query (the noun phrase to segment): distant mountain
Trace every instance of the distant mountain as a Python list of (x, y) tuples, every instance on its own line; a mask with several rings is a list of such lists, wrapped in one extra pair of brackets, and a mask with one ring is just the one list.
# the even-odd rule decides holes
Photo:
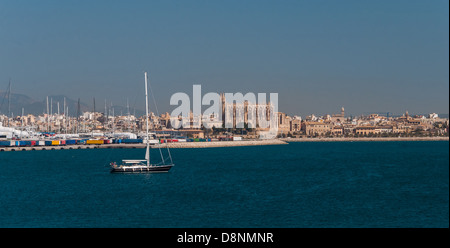
[[(23, 94), (11, 93), (10, 110), (13, 116), (17, 116), (22, 114), (22, 107), (24, 110), (24, 114), (40, 115), (47, 112), (47, 105), (46, 98), (40, 100), (36, 100), (28, 96)], [(68, 108), (68, 112), (69, 116), (77, 116), (78, 100), (74, 100), (63, 95), (52, 95), (48, 97), (49, 110), (53, 113), (58, 113), (58, 101), (59, 103), (59, 109), (60, 113), (63, 113), (64, 98), (66, 98), (66, 105)], [(8, 96), (6, 91), (0, 91), (0, 115), (8, 115)], [(128, 111), (126, 107), (116, 105), (108, 108), (114, 109), (114, 113), (116, 116), (121, 114), (126, 115)], [(93, 103), (87, 104), (80, 101), (80, 114), (89, 111), (89, 112), (93, 111)], [(96, 105), (96, 112), (100, 112), (102, 113), (105, 111), (104, 102), (99, 101)], [(141, 116), (144, 112), (141, 110), (135, 109), (137, 110), (130, 109), (130, 114), (136, 113), (137, 116)]]
[[(33, 106), (33, 113), (37, 106), (37, 102), (33, 99), (28, 96), (21, 94), (12, 93), (11, 96), (10, 106), (10, 110), (14, 115), (21, 114), (22, 110), (22, 108), (27, 108), (27, 112), (26, 110), (25, 113), (29, 113), (31, 110), (30, 106)], [(0, 114), (2, 114), (7, 115), (9, 111), (8, 110), (9, 107), (8, 98), (7, 92), (3, 91), (0, 91)]]

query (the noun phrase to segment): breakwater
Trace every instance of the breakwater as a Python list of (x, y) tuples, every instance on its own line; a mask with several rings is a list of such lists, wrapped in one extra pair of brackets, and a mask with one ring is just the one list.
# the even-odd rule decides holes
[(449, 137), (447, 136), (434, 136), (432, 137), (332, 137), (326, 138), (328, 137), (306, 138), (281, 138), (280, 140), (288, 142), (325, 142), (346, 141), (344, 142), (353, 141), (449, 141)]
[[(449, 137), (406, 137), (372, 138), (362, 137), (360, 138), (288, 138), (264, 140), (251, 140), (229, 141), (190, 142), (176, 142), (157, 144), (152, 144), (151, 148), (165, 147), (174, 148), (200, 148), (223, 147), (248, 146), (271, 145), (280, 145), (287, 144), (290, 142), (336, 142), (343, 141), (347, 142), (352, 141), (449, 141)], [(92, 144), (57, 145), (29, 146), (24, 146), (0, 147), (0, 152), (5, 151), (22, 151), (45, 150), (60, 150), (83, 149), (132, 149), (145, 148), (145, 143), (133, 143), (129, 144), (125, 143), (97, 144)]]
[(38, 146), (26, 147), (28, 146), (22, 147), (0, 147), (0, 152), (5, 151), (19, 151), (50, 150), (62, 150), (83, 149), (97, 149), (114, 148), (118, 149), (123, 148), (144, 148), (146, 144), (105, 144), (101, 145), (76, 145), (54, 146)]
[[(267, 140), (252, 140), (230, 141), (223, 141), (201, 142), (179, 142), (163, 144), (160, 144), (161, 147), (165, 147), (166, 145), (170, 148), (199, 148), (222, 147), (245, 146), (271, 145), (279, 145), (288, 144), (288, 143), (279, 139), (271, 139)], [(154, 145), (157, 146), (159, 145)]]
[[(288, 143), (278, 139), (274, 139), (270, 140), (253, 140), (231, 141), (224, 141), (202, 142), (180, 142), (157, 144), (151, 145), (151, 148), (165, 147), (167, 146), (170, 148), (197, 148), (220, 147), (247, 146), (269, 145), (273, 145), (288, 144)], [(134, 144), (94, 144), (88, 145), (84, 144), (76, 145), (52, 146), (38, 146), (10, 147), (0, 147), (0, 152), (5, 151), (23, 151), (46, 150), (60, 150), (83, 149), (132, 149), (145, 148), (146, 144), (140, 143)]]

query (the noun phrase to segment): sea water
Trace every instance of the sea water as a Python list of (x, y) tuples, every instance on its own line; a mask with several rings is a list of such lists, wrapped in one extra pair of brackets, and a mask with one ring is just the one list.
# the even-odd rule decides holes
[[(449, 227), (449, 141), (396, 141), (390, 142), (301, 142), (284, 145), (212, 148), (170, 149), (175, 165), (169, 173), (155, 174), (110, 174), (109, 162), (124, 159), (143, 159), (145, 149), (102, 149), (0, 152), (0, 227), (235, 227)], [(158, 149), (151, 149), (151, 160), (158, 161), (161, 157)]]

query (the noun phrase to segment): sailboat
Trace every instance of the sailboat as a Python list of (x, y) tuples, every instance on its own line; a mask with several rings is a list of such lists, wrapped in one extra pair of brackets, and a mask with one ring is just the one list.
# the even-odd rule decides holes
[(164, 159), (158, 164), (150, 164), (150, 155), (149, 148), (150, 144), (149, 133), (149, 127), (148, 123), (149, 115), (148, 99), (147, 90), (147, 72), (145, 72), (145, 86), (146, 108), (146, 150), (145, 159), (126, 159), (122, 160), (122, 164), (119, 165), (115, 162), (111, 162), (111, 173), (146, 173), (167, 172), (174, 166), (170, 153), (169, 154), (170, 159), (170, 163), (166, 164)]

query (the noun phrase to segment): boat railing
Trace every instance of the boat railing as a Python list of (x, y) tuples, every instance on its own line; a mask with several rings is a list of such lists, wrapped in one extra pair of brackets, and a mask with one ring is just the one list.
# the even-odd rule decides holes
[(122, 160), (123, 163), (127, 164), (140, 163), (148, 161), (146, 160)]

